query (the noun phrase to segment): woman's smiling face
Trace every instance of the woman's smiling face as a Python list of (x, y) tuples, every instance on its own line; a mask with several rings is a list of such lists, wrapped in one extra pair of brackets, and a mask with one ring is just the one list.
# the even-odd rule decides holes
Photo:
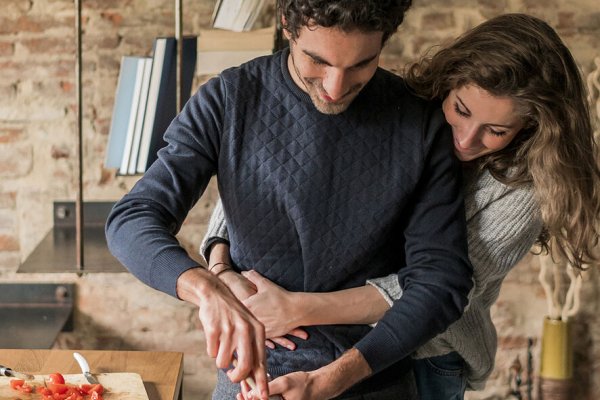
[(522, 119), (517, 112), (514, 100), (507, 97), (495, 97), (488, 92), (475, 85), (470, 84), (452, 90), (443, 102), (443, 110), (446, 119), (452, 128), (455, 153), (461, 161), (471, 161), (482, 156), (501, 150), (507, 146), (524, 126)]

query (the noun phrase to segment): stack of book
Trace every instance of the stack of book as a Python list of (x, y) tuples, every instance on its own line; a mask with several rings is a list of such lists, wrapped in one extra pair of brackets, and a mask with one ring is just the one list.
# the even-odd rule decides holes
[(214, 10), (213, 19), (213, 28), (217, 28), (235, 31), (236, 32), (248, 31), (252, 29), (256, 21), (260, 15), (266, 3), (266, 0), (218, 0)]
[[(164, 146), (163, 134), (178, 112), (176, 103), (177, 67), (177, 46), (175, 37), (159, 37), (154, 40), (152, 57), (124, 56), (121, 63), (105, 161), (106, 168), (117, 168), (120, 175), (128, 175), (143, 174), (156, 159), (158, 150)], [(189, 98), (196, 64), (197, 48), (197, 37), (183, 37), (182, 55), (181, 105)]]

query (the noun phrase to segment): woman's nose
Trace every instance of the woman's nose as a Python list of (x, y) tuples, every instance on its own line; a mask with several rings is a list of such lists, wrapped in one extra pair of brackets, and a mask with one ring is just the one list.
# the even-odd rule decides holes
[(478, 127), (474, 126), (466, 126), (461, 129), (456, 138), (460, 146), (465, 148), (472, 147), (479, 142), (479, 131)]

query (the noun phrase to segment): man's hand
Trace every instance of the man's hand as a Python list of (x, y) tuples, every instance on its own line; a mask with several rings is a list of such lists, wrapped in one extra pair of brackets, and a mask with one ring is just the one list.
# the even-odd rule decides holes
[(265, 332), (263, 326), (252, 314), (235, 296), (228, 287), (215, 276), (202, 268), (193, 268), (180, 275), (177, 281), (177, 293), (180, 298), (198, 306), (200, 321), (204, 329), (207, 345), (207, 352), (210, 357), (215, 358), (217, 368), (228, 368), (233, 362), (234, 351), (237, 353), (237, 365), (227, 373), (232, 382), (239, 382), (247, 377), (253, 377), (257, 386), (257, 390), (260, 395), (254, 398), (268, 399), (268, 394), (266, 368), (265, 341)]
[[(372, 372), (368, 364), (360, 352), (353, 348), (343, 354), (340, 358), (329, 364), (314, 371), (306, 372), (295, 372), (277, 378), (269, 383), (269, 392), (273, 395), (279, 394), (286, 400), (321, 400), (330, 399), (338, 396), (355, 384), (368, 377)], [(242, 385), (242, 394), (237, 397), (238, 400), (246, 399), (247, 400), (259, 398), (254, 390), (248, 391), (248, 386)]]

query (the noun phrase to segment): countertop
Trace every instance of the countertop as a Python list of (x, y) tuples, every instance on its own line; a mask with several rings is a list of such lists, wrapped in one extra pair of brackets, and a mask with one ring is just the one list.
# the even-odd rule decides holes
[(96, 373), (125, 372), (138, 373), (142, 378), (149, 400), (181, 400), (181, 387), (183, 375), (183, 353), (177, 352), (93, 350), (35, 350), (13, 349), (0, 349), (0, 364), (18, 371), (33, 374), (47, 374), (57, 372), (64, 374), (73, 374), (82, 372), (72, 355), (74, 351), (81, 353), (87, 360), (92, 371)]

